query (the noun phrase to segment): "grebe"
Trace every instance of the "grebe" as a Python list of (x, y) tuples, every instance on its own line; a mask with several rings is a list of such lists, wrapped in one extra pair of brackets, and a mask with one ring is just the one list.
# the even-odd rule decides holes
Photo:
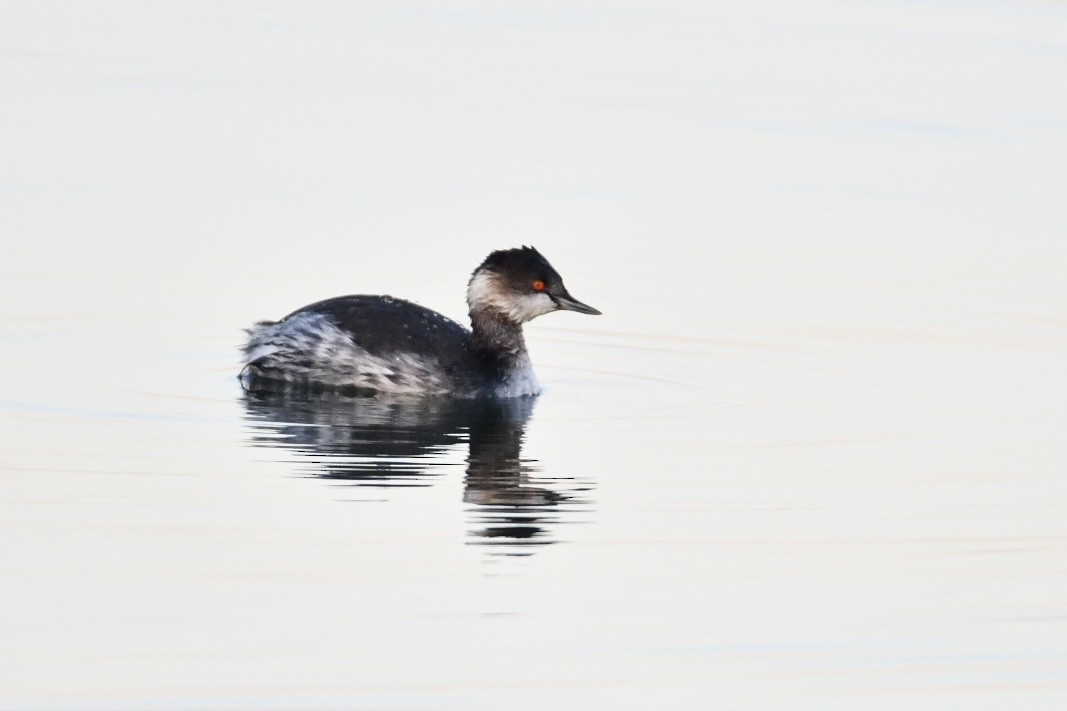
[(248, 330), (249, 339), (243, 350), (246, 361), (239, 378), (247, 391), (284, 392), (299, 390), (406, 395), (446, 395), (465, 398), (486, 397), (503, 398), (538, 395), (541, 390), (525, 345), (521, 324), (558, 309), (596, 315), (602, 312), (571, 297), (557, 272), (535, 248), (524, 247), (492, 252), (473, 272), (466, 291), (471, 323), (470, 330), (436, 312), (416, 304), (387, 296), (357, 295), (337, 297), (305, 306), (277, 322), (261, 321)]

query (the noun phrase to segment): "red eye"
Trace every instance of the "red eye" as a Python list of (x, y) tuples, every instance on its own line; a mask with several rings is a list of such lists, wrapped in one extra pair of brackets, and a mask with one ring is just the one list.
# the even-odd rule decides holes
[(536, 280), (532, 282), (532, 287), (534, 291), (540, 292), (544, 290), (545, 286), (544, 281), (540, 280)]

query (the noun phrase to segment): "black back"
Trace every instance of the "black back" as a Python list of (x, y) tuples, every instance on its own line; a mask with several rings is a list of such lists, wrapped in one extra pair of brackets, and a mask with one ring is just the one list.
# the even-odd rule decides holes
[(395, 353), (418, 354), (426, 358), (434, 358), (447, 370), (468, 367), (470, 362), (468, 350), (470, 331), (459, 324), (428, 308), (400, 299), (387, 296), (367, 295), (351, 295), (328, 299), (305, 306), (287, 317), (307, 313), (323, 314), (329, 317), (350, 335), (354, 343), (373, 354), (385, 356)]

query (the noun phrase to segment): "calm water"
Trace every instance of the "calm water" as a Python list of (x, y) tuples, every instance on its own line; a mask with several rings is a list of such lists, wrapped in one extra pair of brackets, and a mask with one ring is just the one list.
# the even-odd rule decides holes
[[(409, 4), (392, 2), (283, 8), (241, 3), (10, 5), (0, 12), (0, 366), (0, 707), (13, 709), (686, 708), (1062, 708), (1067, 705), (1067, 436), (1067, 9), (1040, 2), (740, 4)], [(394, 293), (463, 320), (466, 276), (490, 249), (534, 243), (601, 317), (552, 313), (526, 329), (545, 394), (533, 401), (471, 403), (331, 399), (264, 401), (244, 396), (235, 378), (243, 327), (333, 294)]]

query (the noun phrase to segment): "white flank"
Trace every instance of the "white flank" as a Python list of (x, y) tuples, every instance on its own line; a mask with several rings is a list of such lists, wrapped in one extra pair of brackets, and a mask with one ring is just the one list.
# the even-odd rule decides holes
[(525, 356), (518, 366), (501, 385), (496, 388), (494, 392), (495, 396), (505, 398), (537, 395), (541, 394), (541, 386), (528, 356)]
[(259, 366), (270, 371), (271, 376), (294, 382), (313, 382), (336, 387), (354, 386), (392, 394), (444, 394), (451, 391), (451, 385), (442, 375), (439, 364), (412, 354), (397, 354), (387, 357), (374, 354), (354, 343), (348, 334), (327, 317), (320, 314), (308, 313), (291, 317), (280, 323), (253, 327), (247, 348), (249, 364), (265, 359)]

